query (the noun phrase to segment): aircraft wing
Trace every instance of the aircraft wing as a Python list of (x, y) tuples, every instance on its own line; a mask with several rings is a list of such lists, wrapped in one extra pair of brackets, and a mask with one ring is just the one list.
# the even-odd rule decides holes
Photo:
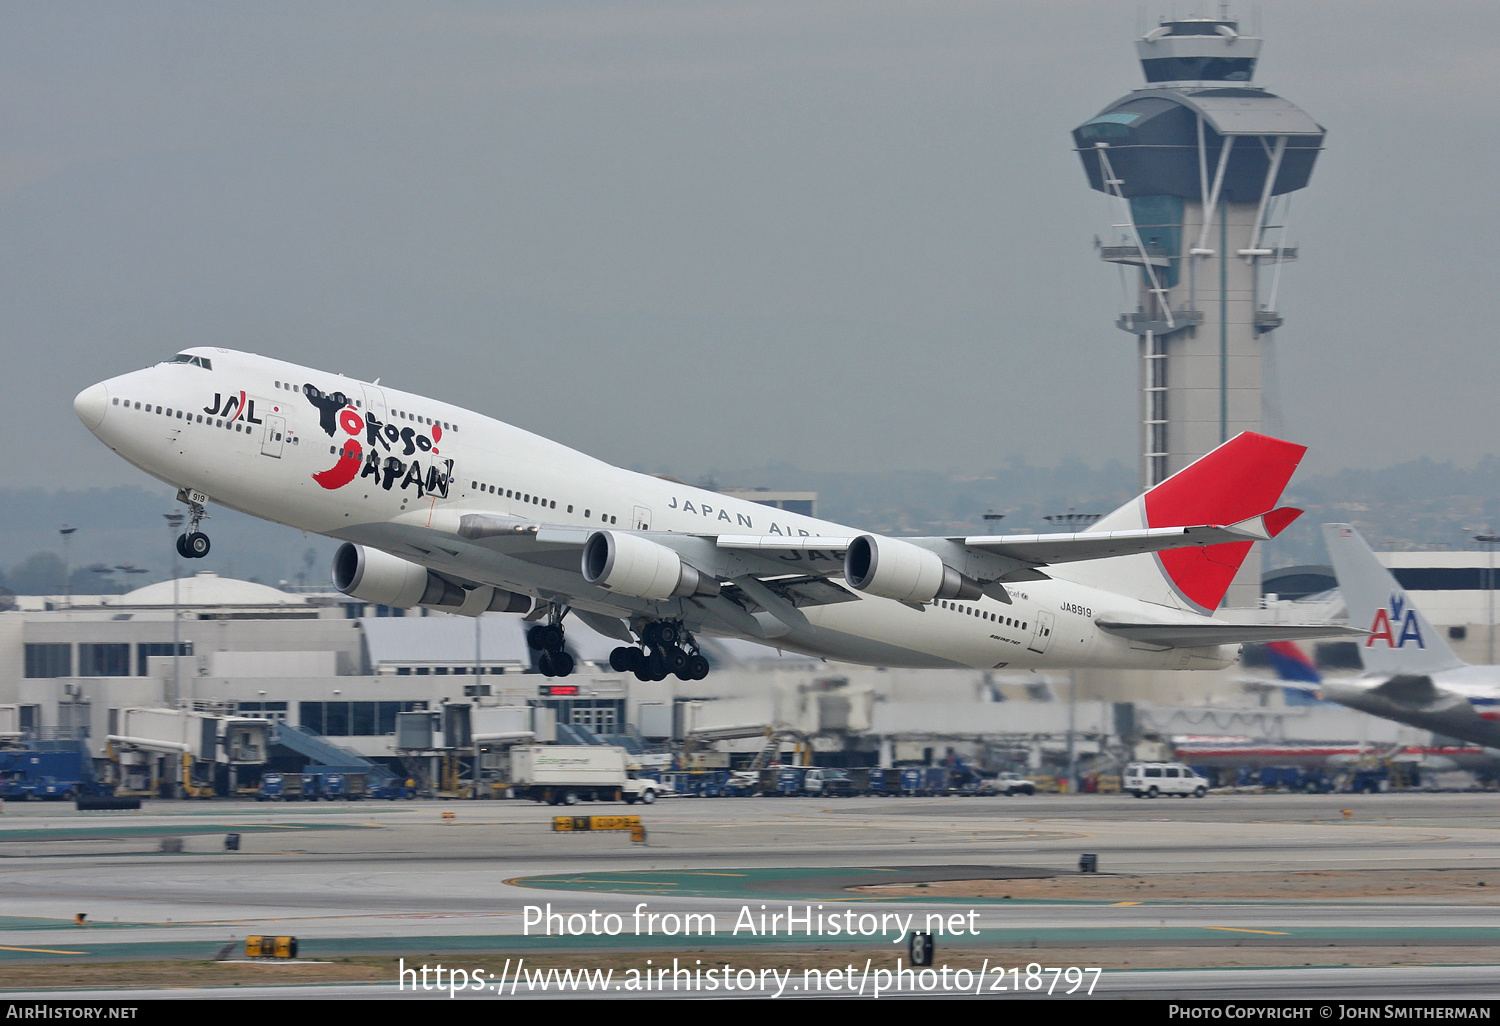
[(1166, 648), (1198, 647), (1293, 640), (1339, 639), (1366, 636), (1368, 631), (1344, 625), (1321, 623), (1287, 623), (1245, 624), (1214, 621), (1191, 623), (1132, 623), (1100, 619), (1094, 622), (1102, 630), (1131, 641)]
[[(1253, 542), (1274, 537), (1302, 511), (1284, 507), (1234, 524), (1155, 528), (1104, 532), (948, 537), (903, 537), (896, 540), (934, 551), (947, 563), (985, 585), (1047, 578), (1039, 568), (1052, 564), (1156, 552), (1173, 549)], [(714, 534), (621, 531), (617, 528), (600, 528), (624, 534), (639, 534), (676, 551), (699, 571), (725, 581), (748, 576), (763, 580), (791, 575), (830, 578), (842, 575), (844, 554), (856, 537)], [(459, 536), (519, 559), (563, 568), (596, 530), (549, 524), (490, 514), (468, 514), (460, 516)]]

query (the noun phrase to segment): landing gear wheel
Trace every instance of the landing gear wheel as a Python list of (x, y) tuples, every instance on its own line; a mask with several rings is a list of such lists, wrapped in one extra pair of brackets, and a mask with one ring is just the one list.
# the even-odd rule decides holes
[(674, 624), (668, 623), (660, 623), (656, 633), (658, 639), (663, 646), (673, 646), (678, 640), (680, 636), (679, 630)]
[(202, 558), (209, 554), (211, 546), (210, 540), (207, 535), (201, 532), (193, 532), (185, 536), (184, 546), (188, 551), (191, 558)]
[(554, 654), (549, 650), (543, 650), (538, 657), (537, 662), (537, 669), (543, 676), (550, 677), (558, 676), (554, 662)]
[(627, 672), (633, 668), (637, 649), (621, 646), (612, 650), (609, 661), (612, 670), (616, 672)]
[(187, 559), (194, 558), (187, 546), (187, 534), (179, 536), (176, 540), (176, 548), (177, 552), (182, 558)]
[(560, 626), (553, 624), (538, 624), (528, 630), (527, 635), (528, 644), (531, 648), (539, 650), (560, 650), (564, 643), (564, 632)]
[(699, 653), (690, 658), (687, 669), (687, 679), (696, 681), (700, 681), (706, 678), (711, 670), (708, 660)]
[(567, 677), (573, 673), (576, 665), (573, 656), (565, 651), (559, 651), (550, 653), (554, 677)]
[(691, 657), (680, 648), (673, 647), (666, 650), (663, 654), (666, 665), (670, 671), (680, 676), (686, 671)]

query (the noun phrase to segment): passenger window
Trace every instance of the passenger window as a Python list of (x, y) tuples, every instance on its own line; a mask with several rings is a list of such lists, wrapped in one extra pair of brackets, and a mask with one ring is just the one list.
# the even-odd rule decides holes
[(1165, 771), (1165, 778), (1176, 779), (1179, 777), (1179, 770), (1175, 768), (1167, 768)]
[(1158, 778), (1162, 776), (1162, 770), (1159, 768), (1146, 768), (1144, 772), (1144, 776), (1149, 778), (1154, 777)]
[(574, 509), (573, 505), (568, 505), (566, 510), (569, 514), (573, 513)]
[(584, 512), (584, 518), (590, 518), (592, 512), (587, 508)]
[(112, 401), (112, 405), (119, 405), (120, 401), (119, 397), (115, 397)]

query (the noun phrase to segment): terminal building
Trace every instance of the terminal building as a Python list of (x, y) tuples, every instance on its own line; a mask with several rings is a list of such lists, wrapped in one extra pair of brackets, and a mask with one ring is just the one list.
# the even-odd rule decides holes
[[(1074, 757), (1087, 758), (1127, 745), (1142, 733), (1238, 735), (1291, 739), (1361, 738), (1373, 742), (1425, 743), (1421, 733), (1352, 710), (1287, 700), (1268, 672), (1253, 665), (1215, 672), (1022, 674), (884, 669), (832, 664), (744, 642), (703, 639), (717, 672), (706, 681), (644, 682), (610, 671), (607, 657), (616, 642), (575, 623), (567, 635), (581, 672), (561, 683), (538, 674), (520, 617), (397, 614), (332, 593), (295, 593), (204, 573), (117, 596), (23, 598), (18, 609), (0, 614), (0, 708), (12, 709), (11, 734), (83, 739), (104, 770), (126, 709), (177, 708), (272, 721), (278, 728), (267, 769), (301, 770), (321, 738), (346, 762), (357, 756), (404, 777), (425, 772), (397, 743), (400, 714), (465, 708), (473, 719), (509, 712), (527, 741), (576, 743), (596, 740), (738, 765), (770, 746), (783, 757), (836, 765), (887, 765), (938, 760), (953, 752), (981, 765), (1040, 767), (1063, 759), (1071, 732)], [(1491, 634), (1488, 554), (1477, 552), (1383, 554), (1462, 657), (1485, 663)], [(1349, 643), (1317, 650), (1325, 672), (1356, 672), (1357, 655)], [(1332, 580), (1325, 567), (1301, 567), (1290, 577), (1311, 590)], [(1311, 594), (1319, 617), (1342, 614), (1340, 598)]]

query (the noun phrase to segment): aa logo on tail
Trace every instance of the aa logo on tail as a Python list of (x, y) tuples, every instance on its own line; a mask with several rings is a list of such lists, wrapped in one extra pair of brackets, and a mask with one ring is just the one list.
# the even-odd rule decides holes
[[(1380, 608), (1376, 610), (1365, 646), (1372, 648), (1377, 641), (1383, 640), (1388, 647), (1394, 649), (1403, 648), (1408, 641), (1413, 641), (1418, 649), (1425, 649), (1415, 609), (1408, 606), (1405, 596), (1399, 593), (1392, 595), (1388, 609)], [(1396, 624), (1401, 629), (1396, 635)]]

